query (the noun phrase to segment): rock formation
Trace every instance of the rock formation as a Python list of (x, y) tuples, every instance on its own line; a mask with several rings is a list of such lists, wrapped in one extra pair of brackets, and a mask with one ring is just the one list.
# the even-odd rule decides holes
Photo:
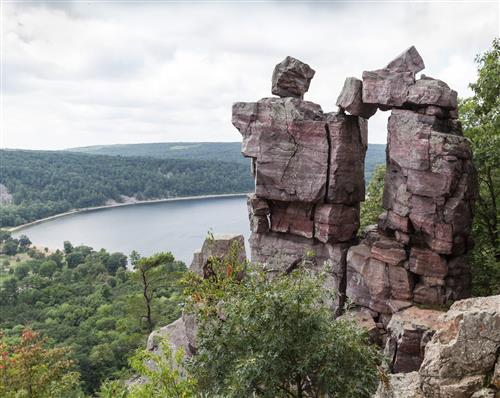
[[(375, 324), (380, 332), (373, 339), (388, 343), (386, 351), (391, 358), (393, 371), (411, 372), (418, 369), (423, 358), (423, 348), (438, 325), (439, 312), (414, 308), (415, 304), (442, 306), (448, 302), (468, 297), (471, 284), (466, 252), (473, 246), (470, 235), (477, 184), (469, 142), (463, 137), (457, 113), (457, 94), (446, 83), (423, 75), (416, 80), (416, 73), (424, 69), (424, 63), (415, 47), (410, 47), (380, 70), (363, 72), (362, 80), (348, 77), (337, 100), (338, 112), (324, 113), (319, 105), (303, 99), (314, 73), (308, 65), (289, 57), (275, 67), (272, 79), (272, 92), (280, 97), (265, 98), (255, 102), (233, 104), (232, 122), (242, 135), (242, 154), (252, 159), (256, 191), (247, 198), (252, 234), (250, 240), (252, 260), (277, 270), (285, 270), (309, 253), (316, 255), (310, 267), (330, 267), (333, 279), (332, 285), (339, 294), (339, 307), (348, 298), (360, 308), (353, 318), (366, 326)], [(365, 199), (364, 160), (367, 147), (368, 120), (378, 109), (391, 112), (388, 124), (387, 169), (384, 187), (383, 207), (378, 226), (365, 232), (362, 241), (358, 240), (360, 202)], [(366, 313), (371, 315), (373, 323), (366, 321)]]
[(387, 383), (381, 383), (374, 398), (477, 398), (484, 397), (495, 398), (500, 396), (500, 320), (500, 296), (490, 296), (492, 297), (466, 299), (454, 303), (448, 311), (432, 322), (431, 327), (435, 328), (434, 334), (425, 347), (425, 353), (421, 366), (410, 373), (401, 373), (390, 375)]

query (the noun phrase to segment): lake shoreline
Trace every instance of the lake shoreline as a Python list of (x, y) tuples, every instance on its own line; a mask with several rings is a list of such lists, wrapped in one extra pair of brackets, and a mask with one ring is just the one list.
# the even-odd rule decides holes
[(16, 232), (29, 227), (56, 219), (82, 213), (92, 212), (102, 210), (120, 207), (168, 202), (181, 201), (223, 198), (242, 197), (247, 195), (249, 193), (233, 193), (231, 194), (220, 194), (208, 195), (192, 196), (157, 199), (112, 204), (78, 209), (71, 210), (67, 212), (61, 213), (14, 227), (7, 228), (7, 231), (12, 232)]

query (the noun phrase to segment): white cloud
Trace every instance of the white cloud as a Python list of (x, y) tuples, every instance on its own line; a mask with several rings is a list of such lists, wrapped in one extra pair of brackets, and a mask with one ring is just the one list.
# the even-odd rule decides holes
[[(231, 103), (238, 100), (251, 101), (270, 95), (270, 78), (274, 65), (289, 54), (309, 63), (317, 72), (306, 98), (322, 105), (325, 111), (332, 111), (345, 76), (360, 76), (362, 71), (380, 68), (407, 46), (415, 44), (427, 64), (425, 74), (445, 80), (463, 96), (469, 95), (467, 84), (475, 79), (474, 55), (488, 48), (498, 31), (498, 3), (492, 3), (331, 3), (327, 4), (232, 3), (113, 3), (79, 2), (53, 3), (47, 2), (42, 4), (12, 3), (3, 6), (3, 81), (4, 119), (2, 123), (2, 146), (39, 149), (55, 149), (82, 145), (166, 141), (234, 141), (240, 138), (230, 122)], [(385, 142), (385, 126), (388, 114), (379, 112), (370, 122), (370, 142)]]

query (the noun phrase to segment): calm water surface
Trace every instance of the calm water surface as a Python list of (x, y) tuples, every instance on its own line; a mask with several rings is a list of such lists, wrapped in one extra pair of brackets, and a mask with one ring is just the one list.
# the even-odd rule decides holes
[(73, 245), (85, 244), (96, 249), (104, 248), (111, 252), (118, 251), (128, 255), (132, 250), (136, 250), (143, 256), (150, 255), (160, 251), (171, 251), (176, 258), (190, 264), (193, 252), (201, 246), (208, 231), (212, 230), (215, 234), (222, 233), (241, 233), (247, 240), (250, 233), (246, 203), (246, 197), (198, 199), (134, 205), (100, 210), (72, 215), (52, 220), (17, 231), (14, 235), (26, 234), (36, 246), (62, 249), (64, 240), (70, 240)]

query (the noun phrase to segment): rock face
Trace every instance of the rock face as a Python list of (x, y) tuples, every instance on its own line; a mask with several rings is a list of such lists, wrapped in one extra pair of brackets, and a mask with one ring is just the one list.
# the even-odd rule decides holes
[(430, 342), (426, 346), (425, 357), (419, 372), (421, 380), (422, 390), (427, 398), (469, 397), (477, 391), (481, 390), (487, 380), (494, 382), (493, 374), (500, 351), (500, 296), (490, 296), (492, 297), (467, 299), (454, 303), (449, 310), (442, 318), (443, 326), (438, 329)]
[[(469, 297), (470, 276), (466, 255), (472, 244), (470, 236), (477, 185), (469, 142), (462, 135), (460, 124), (455, 119), (457, 94), (442, 81), (426, 77), (414, 81), (414, 74), (423, 69), (424, 65), (415, 48), (411, 47), (381, 70), (363, 73), (363, 102), (375, 105), (384, 110), (392, 109), (388, 124), (387, 169), (382, 206), (387, 210), (381, 215), (376, 238), (362, 242), (362, 252), (371, 254), (363, 259), (365, 265), (361, 267), (359, 255), (348, 256), (347, 277), (348, 296), (356, 303), (379, 313), (391, 313), (401, 309), (400, 305), (393, 306), (394, 300), (431, 305), (443, 305), (448, 301)], [(377, 271), (378, 279), (372, 276)], [(350, 249), (357, 253), (354, 247)]]
[(463, 137), (457, 117), (457, 93), (449, 88), (443, 81), (423, 76), (417, 81), (415, 75), (424, 68), (424, 62), (413, 45), (388, 63), (385, 68), (363, 73), (363, 81), (352, 77), (347, 78), (337, 101), (340, 111), (325, 114), (319, 105), (301, 99), (315, 73), (309, 66), (291, 57), (276, 66), (273, 76), (273, 92), (283, 98), (265, 98), (253, 103), (234, 103), (232, 121), (243, 137), (242, 154), (253, 159), (256, 191), (249, 200), (249, 216), (252, 233), (251, 243), (253, 260), (276, 262), (276, 255), (285, 261), (280, 268), (284, 269), (307, 251), (314, 251), (322, 262), (333, 259), (329, 256), (336, 244), (342, 248), (354, 244), (359, 224), (359, 207), (365, 196), (364, 162), (367, 146), (367, 119), (378, 109), (391, 110), (388, 126), (387, 167), (383, 199), (384, 212), (380, 217), (378, 228), (357, 246), (351, 248), (341, 272), (343, 281), (336, 283), (355, 304), (370, 309), (376, 318), (394, 313), (415, 304), (443, 305), (448, 301), (467, 297), (470, 293), (470, 274), (467, 262), (467, 252), (472, 246), (470, 235), (477, 184), (469, 142)]
[[(314, 74), (310, 67), (290, 57), (276, 66), (273, 76), (273, 93), (283, 98), (265, 98), (253, 103), (237, 103), (233, 105), (232, 121), (243, 137), (242, 155), (252, 158), (256, 192), (249, 196), (249, 216), (252, 233), (250, 240), (252, 259), (277, 272), (286, 272), (305, 257), (309, 268), (327, 267), (331, 272), (331, 287), (338, 291), (338, 315), (347, 298), (358, 307), (346, 315), (370, 331), (374, 340), (385, 344), (392, 371), (408, 373), (412, 378), (391, 377), (389, 382), (400, 386), (400, 397), (452, 397), (447, 391), (431, 396), (432, 378), (443, 372), (426, 364), (423, 347), (441, 326), (441, 312), (419, 308), (415, 304), (438, 307), (470, 295), (470, 273), (466, 256), (472, 245), (470, 236), (477, 185), (470, 144), (463, 136), (457, 113), (457, 94), (443, 81), (424, 76), (416, 79), (416, 73), (424, 69), (424, 63), (415, 47), (410, 47), (381, 69), (363, 72), (362, 79), (347, 78), (337, 101), (339, 112), (324, 113), (319, 105), (302, 99)], [(360, 242), (357, 238), (360, 204), (365, 198), (364, 162), (367, 145), (367, 120), (378, 109), (392, 112), (388, 122), (387, 171), (384, 184), (383, 208), (378, 225), (368, 230)], [(476, 393), (479, 379), (475, 372), (457, 376), (462, 389)], [(416, 383), (415, 373), (423, 361), (422, 369), (431, 368), (426, 377), (422, 370)], [(493, 367), (496, 356), (488, 359), (488, 366)], [(409, 392), (415, 384), (420, 391)], [(422, 391), (419, 384), (428, 378)]]

